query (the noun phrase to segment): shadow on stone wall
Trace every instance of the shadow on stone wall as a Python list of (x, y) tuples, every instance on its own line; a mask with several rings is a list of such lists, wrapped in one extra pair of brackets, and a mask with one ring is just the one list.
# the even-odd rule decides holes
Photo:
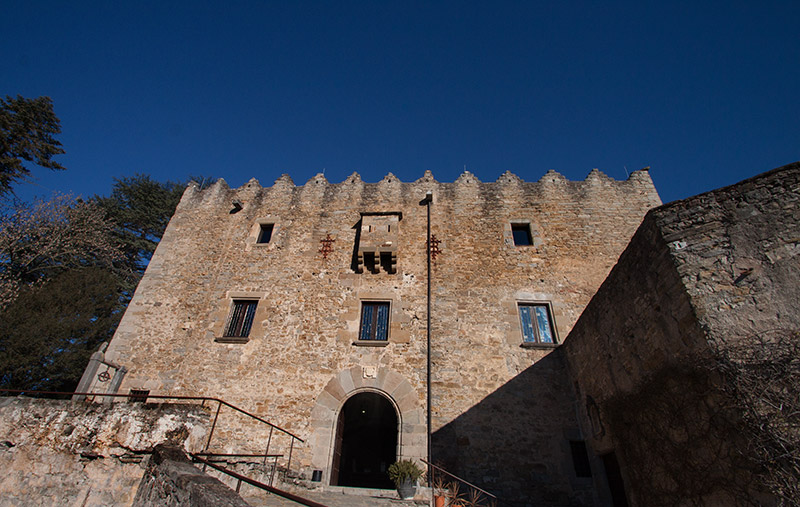
[(509, 381), (461, 415), (432, 434), (433, 461), (453, 473), (496, 495), (506, 503), (514, 505), (590, 505), (592, 501), (592, 479), (575, 478), (569, 440), (581, 440), (575, 416), (575, 401), (560, 350), (556, 349)]

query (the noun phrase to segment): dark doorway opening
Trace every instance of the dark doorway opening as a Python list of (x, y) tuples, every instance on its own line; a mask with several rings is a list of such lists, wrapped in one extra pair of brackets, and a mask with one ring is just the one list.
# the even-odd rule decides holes
[(376, 393), (367, 392), (358, 394), (346, 401), (339, 415), (337, 423), (331, 478), (331, 485), (392, 489), (394, 485), (387, 475), (388, 467), (397, 460), (398, 417), (394, 406), (383, 396)]
[(615, 454), (613, 451), (601, 456), (604, 465), (613, 507), (628, 507), (627, 497), (626, 497), (622, 473)]

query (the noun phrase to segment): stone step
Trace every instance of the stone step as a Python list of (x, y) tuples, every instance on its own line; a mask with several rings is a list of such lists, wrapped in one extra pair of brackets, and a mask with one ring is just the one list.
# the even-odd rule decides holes
[[(330, 507), (419, 507), (429, 504), (425, 497), (426, 492), (425, 488), (418, 488), (418, 493), (414, 500), (400, 500), (395, 490), (327, 486), (316, 489), (293, 488), (290, 492), (302, 497)], [(249, 489), (243, 496), (245, 501), (254, 507), (298, 507), (300, 504), (263, 491), (256, 492)]]

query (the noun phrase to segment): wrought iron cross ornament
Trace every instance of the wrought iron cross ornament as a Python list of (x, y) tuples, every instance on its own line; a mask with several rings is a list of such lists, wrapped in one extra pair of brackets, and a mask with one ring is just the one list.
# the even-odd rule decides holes
[(319, 251), (322, 255), (323, 259), (327, 259), (328, 255), (333, 252), (332, 243), (336, 241), (335, 239), (331, 238), (330, 233), (328, 233), (325, 238), (320, 240), (321, 245), (322, 245)]

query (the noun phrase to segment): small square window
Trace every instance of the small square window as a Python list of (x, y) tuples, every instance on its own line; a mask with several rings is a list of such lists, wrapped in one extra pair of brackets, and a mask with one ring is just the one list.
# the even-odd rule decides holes
[(225, 330), (224, 337), (243, 338), (248, 337), (253, 323), (255, 312), (258, 302), (253, 300), (233, 300), (233, 306)]
[(389, 319), (389, 302), (363, 302), (362, 307), (359, 340), (364, 341), (384, 341), (388, 340)]
[(513, 223), (511, 224), (513, 239), (515, 246), (529, 246), (533, 244), (530, 226), (529, 224), (521, 223)]
[(260, 228), (257, 239), (257, 244), (268, 244), (270, 241), (272, 236), (274, 225), (270, 223), (268, 224), (260, 224)]
[(549, 303), (519, 303), (519, 310), (523, 340), (524, 343), (535, 344), (555, 344), (555, 334), (551, 315)]

